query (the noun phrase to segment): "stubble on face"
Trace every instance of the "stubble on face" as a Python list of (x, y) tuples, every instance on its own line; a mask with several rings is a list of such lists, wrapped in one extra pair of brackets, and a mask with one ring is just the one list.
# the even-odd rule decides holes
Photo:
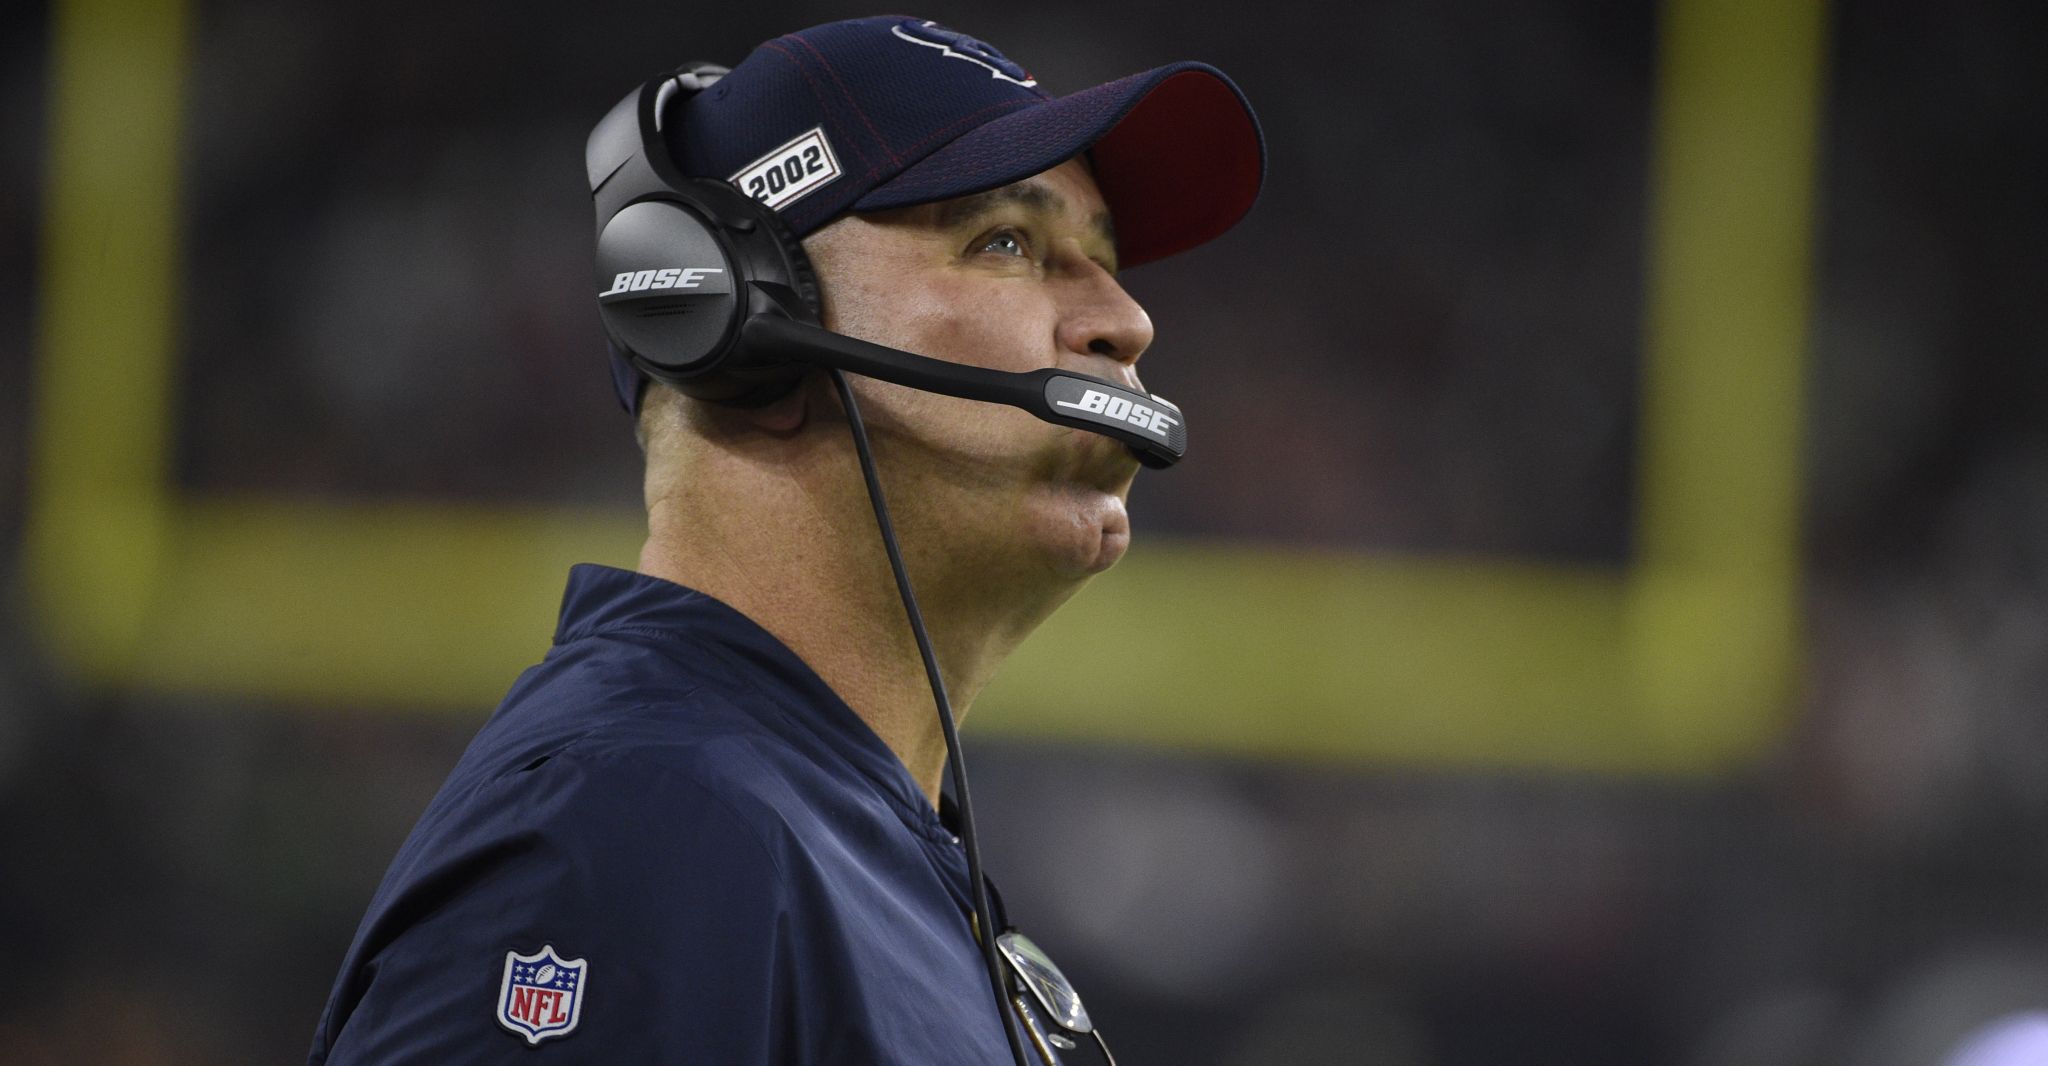
[[(1084, 167), (1072, 162), (1006, 190), (968, 199), (840, 219), (805, 240), (825, 292), (826, 325), (839, 332), (936, 358), (1016, 373), (1055, 365), (1102, 376), (1129, 377), (1128, 368), (1062, 343), (1062, 322), (1076, 313), (1077, 292), (1097, 306), (1128, 300), (1105, 276), (1066, 282), (1059, 266), (1086, 252), (1102, 258), (1107, 232), (1100, 195)], [(1126, 552), (1132, 535), (1125, 502), (1138, 465), (1121, 444), (1098, 434), (1052, 425), (1013, 408), (930, 394), (867, 379), (854, 379), (898, 524), (907, 536), (930, 541), (924, 551), (988, 583), (1032, 582), (1073, 585), (1112, 566)], [(1040, 259), (1002, 254), (1024, 249)]]

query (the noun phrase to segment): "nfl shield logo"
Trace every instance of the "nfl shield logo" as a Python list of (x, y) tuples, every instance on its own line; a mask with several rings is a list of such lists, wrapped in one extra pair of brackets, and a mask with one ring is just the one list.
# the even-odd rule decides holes
[(544, 945), (540, 952), (529, 956), (508, 951), (497, 1009), (497, 1021), (535, 1046), (544, 1038), (567, 1035), (578, 1025), (589, 968), (586, 959), (565, 960), (557, 955), (551, 945)]

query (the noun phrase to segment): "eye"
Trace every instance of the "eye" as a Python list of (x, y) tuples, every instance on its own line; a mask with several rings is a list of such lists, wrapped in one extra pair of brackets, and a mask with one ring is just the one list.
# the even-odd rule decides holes
[(1001, 255), (1028, 258), (1029, 250), (1023, 238), (1017, 231), (1006, 228), (995, 232), (979, 247), (979, 251)]

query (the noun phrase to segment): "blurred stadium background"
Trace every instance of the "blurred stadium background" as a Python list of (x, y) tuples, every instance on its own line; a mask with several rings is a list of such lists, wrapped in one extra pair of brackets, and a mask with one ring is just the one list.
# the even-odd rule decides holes
[[(1214, 246), (1127, 276), (1160, 325), (1146, 377), (1199, 422), (1189, 463), (1137, 486), (1133, 556), (1046, 626), (968, 723), (990, 864), (1020, 920), (1069, 969), (1125, 1062), (1793, 1066), (1938, 1064), (1994, 1020), (2048, 1007), (2048, 188), (2048, 38), (2018, 5), (1818, 0), (1284, 3), (1253, 8), (949, 1), (918, 12), (995, 42), (1059, 93), (1181, 57), (1211, 60), (1241, 81), (1267, 125), (1271, 180), (1252, 218)], [(312, 0), (68, 0), (7, 6), (0, 88), (0, 544), (0, 1062), (187, 1065), (300, 1059), (342, 952), (388, 857), (507, 681), (544, 648), (567, 563), (633, 560), (638, 454), (609, 394), (588, 287), (589, 220), (579, 156), (587, 127), (632, 83), (689, 58), (735, 60), (768, 35), (869, 10), (833, 5), (528, 5)]]

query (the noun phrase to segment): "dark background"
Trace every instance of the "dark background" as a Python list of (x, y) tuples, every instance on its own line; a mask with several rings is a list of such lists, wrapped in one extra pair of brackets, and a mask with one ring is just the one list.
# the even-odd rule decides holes
[[(1126, 1064), (1939, 1064), (1968, 1032), (2014, 1010), (2048, 1010), (2048, 388), (2044, 34), (2013, 5), (1853, 0), (1829, 12), (1803, 507), (1807, 659), (1792, 726), (1754, 763), (1710, 779), (1477, 770), (1453, 765), (1315, 765), (1008, 739), (976, 746), (976, 789), (990, 863), (1013, 907), (1073, 976)], [(1230, 71), (1260, 110), (1272, 156), (1265, 197), (1244, 225), (1210, 247), (1127, 276), (1160, 327), (1147, 379), (1203, 418), (1202, 460), (1138, 486), (1137, 532), (1375, 553), (1483, 555), (1626, 566), (1630, 548), (1657, 7), (1647, 4), (1482, 0), (1188, 9), (1156, 0), (1128, 5), (947, 3), (920, 12), (995, 43), (1057, 93), (1184, 57)], [(820, 6), (195, 1), (184, 166), (184, 293), (175, 476), (188, 492), (636, 506), (639, 458), (609, 392), (587, 287), (590, 232), (579, 157), (588, 126), (638, 79), (691, 58), (735, 60), (768, 35), (862, 10)], [(286, 1062), (302, 1056), (337, 963), (384, 864), (484, 714), (169, 697), (80, 686), (45, 656), (19, 577), (48, 97), (50, 12), (17, 4), (0, 14), (0, 537), (0, 1062)]]

